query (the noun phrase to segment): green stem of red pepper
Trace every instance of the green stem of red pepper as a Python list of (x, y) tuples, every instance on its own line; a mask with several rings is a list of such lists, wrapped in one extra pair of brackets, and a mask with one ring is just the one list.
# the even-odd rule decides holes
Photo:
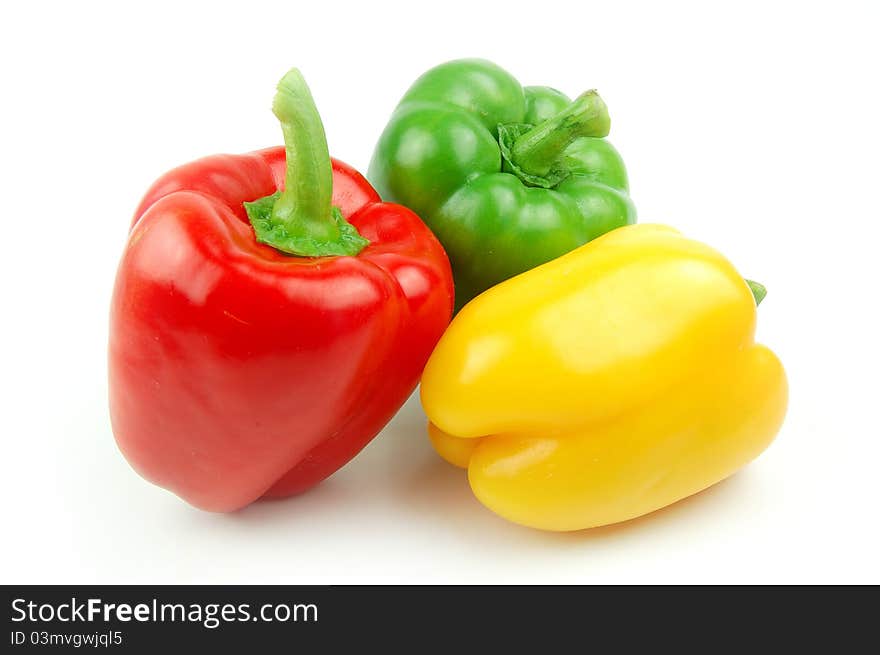
[(575, 139), (585, 136), (600, 137), (607, 136), (610, 126), (610, 119), (606, 105), (596, 91), (591, 90), (582, 94), (558, 114), (534, 127), (517, 138), (511, 149), (512, 161), (523, 171), (534, 176), (546, 177), (557, 166), (564, 151)]
[(255, 230), (257, 240), (288, 254), (309, 257), (356, 255), (369, 243), (347, 222), (338, 208), (332, 205), (332, 167), (324, 129), (312, 96), (302, 74), (296, 69), (292, 69), (279, 82), (273, 104), (273, 112), (280, 122), (284, 138), (286, 157), (285, 189), (252, 202), (244, 203), (247, 214)]

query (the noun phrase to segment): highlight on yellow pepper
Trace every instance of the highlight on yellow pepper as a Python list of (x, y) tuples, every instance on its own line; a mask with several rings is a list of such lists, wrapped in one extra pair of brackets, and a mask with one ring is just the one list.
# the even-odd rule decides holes
[(787, 404), (787, 380), (779, 359), (768, 348), (754, 343), (756, 300), (763, 297), (761, 286), (748, 283), (720, 253), (665, 226), (643, 224), (619, 228), (561, 257), (493, 287), (466, 305), (453, 321), (432, 354), (422, 377), (421, 400), (429, 421), (429, 436), (437, 452), (450, 463), (467, 469), (472, 492), (488, 508), (515, 523), (546, 530), (571, 531), (623, 521), (657, 510), (721, 481), (758, 456), (770, 444), (782, 424)]

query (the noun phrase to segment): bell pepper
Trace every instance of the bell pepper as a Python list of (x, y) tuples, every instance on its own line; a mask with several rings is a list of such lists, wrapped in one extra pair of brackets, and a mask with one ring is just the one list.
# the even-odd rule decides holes
[(379, 140), (367, 174), (383, 198), (406, 205), (420, 215), (443, 243), (453, 267), (457, 308), (487, 288), (566, 253), (609, 230), (635, 222), (636, 210), (628, 195), (627, 171), (618, 152), (603, 137), (609, 133), (610, 121), (606, 105), (595, 91), (588, 91), (573, 101), (557, 90), (543, 86), (522, 87), (516, 79), (496, 65), (484, 60), (457, 60), (440, 65), (423, 74), (404, 95)]
[(646, 224), (617, 229), (562, 257), (496, 286), (471, 302), (454, 319), (434, 351), (423, 374), (420, 397), (430, 422), (429, 436), (439, 454), (454, 465), (466, 468), (474, 495), (489, 508), (512, 522), (545, 530), (570, 531), (624, 521), (663, 507), (723, 480), (763, 452), (782, 424), (787, 402), (787, 383), (782, 364), (768, 348), (754, 343), (757, 304), (766, 292), (758, 283), (747, 283), (721, 254), (666, 227)]
[(204, 510), (232, 511), (260, 498), (285, 496), (306, 490), (345, 464), (375, 436), (412, 392), (430, 352), (450, 319), (453, 301), (452, 275), (443, 248), (412, 210), (383, 202), (359, 172), (329, 157), (324, 130), (310, 93), (300, 73), (294, 69), (280, 81), (273, 109), (282, 126), (285, 145), (246, 154), (207, 157), (167, 173), (153, 185), (138, 208), (118, 270), (112, 302), (109, 350), (110, 411), (116, 440), (123, 454), (141, 475)]

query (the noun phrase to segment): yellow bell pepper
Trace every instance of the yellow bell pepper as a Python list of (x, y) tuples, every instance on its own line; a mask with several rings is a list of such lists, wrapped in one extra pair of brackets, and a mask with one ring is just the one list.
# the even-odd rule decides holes
[(493, 287), (465, 306), (449, 327), (430, 358), (421, 381), (421, 400), (429, 420), (429, 436), (437, 452), (452, 464), (468, 469), (468, 479), (477, 498), (494, 512), (514, 522), (539, 529), (569, 531), (610, 524), (643, 515), (698, 492), (731, 475), (762, 452), (780, 429), (787, 405), (787, 383), (782, 364), (768, 348), (754, 343), (757, 295), (720, 253), (665, 226), (642, 224), (617, 229), (557, 259)]

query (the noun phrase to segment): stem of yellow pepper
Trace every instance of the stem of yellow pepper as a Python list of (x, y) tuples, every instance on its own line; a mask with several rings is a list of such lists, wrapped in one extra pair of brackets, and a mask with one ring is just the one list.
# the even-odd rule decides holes
[(761, 284), (752, 280), (746, 279), (746, 282), (752, 292), (756, 302), (756, 306), (759, 306), (767, 294), (767, 289)]

